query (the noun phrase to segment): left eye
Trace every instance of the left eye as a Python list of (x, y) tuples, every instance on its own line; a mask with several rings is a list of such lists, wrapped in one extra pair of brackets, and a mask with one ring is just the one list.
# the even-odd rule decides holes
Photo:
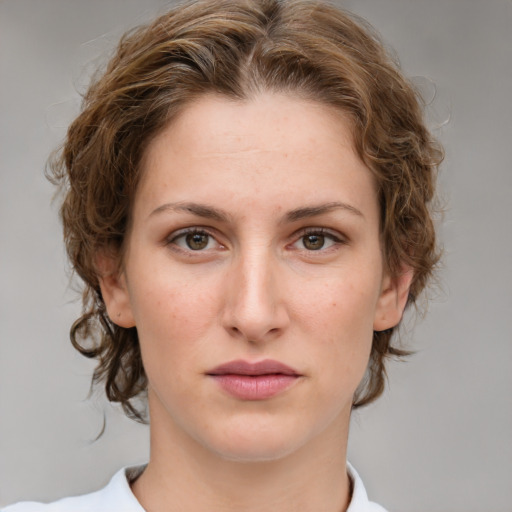
[(303, 250), (312, 251), (318, 251), (322, 249), (326, 249), (341, 241), (336, 237), (334, 235), (322, 232), (311, 232), (302, 236), (296, 241), (294, 245), (298, 248)]
[(183, 233), (177, 236), (171, 240), (172, 243), (185, 250), (200, 251), (208, 249), (212, 249), (218, 244), (212, 236), (208, 233), (204, 231), (191, 231), (189, 232)]

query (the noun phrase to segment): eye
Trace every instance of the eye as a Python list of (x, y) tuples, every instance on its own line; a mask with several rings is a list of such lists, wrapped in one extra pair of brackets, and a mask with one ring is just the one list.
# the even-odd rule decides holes
[(293, 245), (299, 250), (314, 251), (318, 251), (327, 249), (337, 244), (343, 243), (343, 240), (333, 234), (322, 229), (310, 229), (297, 240)]
[(205, 231), (196, 229), (192, 229), (187, 231), (179, 233), (170, 239), (169, 243), (173, 244), (184, 250), (199, 251), (214, 249), (221, 245), (215, 240), (215, 238)]

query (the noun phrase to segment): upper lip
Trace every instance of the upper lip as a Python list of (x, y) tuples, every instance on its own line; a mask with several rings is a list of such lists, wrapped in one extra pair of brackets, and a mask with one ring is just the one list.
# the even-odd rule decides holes
[(250, 362), (243, 360), (236, 360), (222, 364), (209, 371), (207, 375), (225, 375), (229, 374), (255, 376), (260, 375), (277, 374), (292, 375), (300, 375), (296, 370), (278, 361), (268, 359), (257, 362)]

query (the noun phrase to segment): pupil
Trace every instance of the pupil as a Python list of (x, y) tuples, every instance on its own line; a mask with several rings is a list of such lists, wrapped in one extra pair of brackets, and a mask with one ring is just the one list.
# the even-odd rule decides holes
[(312, 250), (317, 250), (322, 248), (324, 244), (324, 236), (322, 235), (307, 235), (304, 240), (304, 244), (307, 249)]
[(195, 250), (199, 250), (203, 249), (207, 246), (208, 242), (208, 235), (201, 233), (194, 233), (186, 235), (186, 242), (190, 249)]

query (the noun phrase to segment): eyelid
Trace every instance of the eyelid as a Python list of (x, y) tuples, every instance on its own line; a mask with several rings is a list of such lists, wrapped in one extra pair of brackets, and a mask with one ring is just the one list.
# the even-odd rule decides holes
[(173, 245), (176, 250), (193, 253), (197, 253), (206, 252), (206, 250), (199, 250), (195, 251), (191, 249), (186, 249), (181, 247), (175, 243), (176, 240), (189, 234), (195, 233), (202, 234), (206, 235), (212, 238), (216, 243), (218, 247), (216, 248), (224, 248), (226, 244), (224, 244), (219, 241), (219, 237), (215, 230), (202, 226), (195, 225), (176, 230), (171, 233), (165, 237), (164, 241), (164, 245), (169, 246)]
[[(309, 255), (321, 255), (338, 248), (343, 245), (347, 245), (349, 242), (348, 237), (338, 231), (323, 227), (316, 227), (310, 226), (298, 230), (292, 235), (291, 240), (288, 246), (294, 249), (308, 254)], [(305, 248), (293, 247), (303, 238), (309, 235), (319, 235), (332, 241), (332, 245), (325, 248), (321, 248), (317, 250), (312, 250)]]
[(293, 236), (294, 238), (298, 238), (309, 235), (321, 235), (327, 237), (329, 237), (337, 242), (342, 243), (348, 243), (348, 238), (343, 234), (338, 231), (323, 227), (310, 226), (301, 229), (296, 232)]

